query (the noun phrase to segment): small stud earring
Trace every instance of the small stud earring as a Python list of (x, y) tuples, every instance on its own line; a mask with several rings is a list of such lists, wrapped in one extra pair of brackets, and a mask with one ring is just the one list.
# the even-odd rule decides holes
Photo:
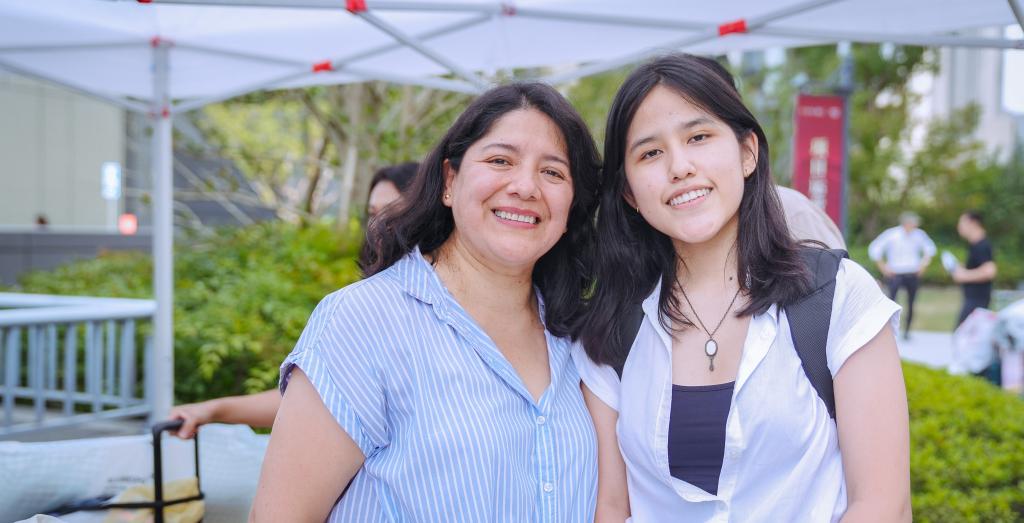
[(451, 196), (447, 193), (445, 193), (443, 197), (445, 200), (449, 200)]

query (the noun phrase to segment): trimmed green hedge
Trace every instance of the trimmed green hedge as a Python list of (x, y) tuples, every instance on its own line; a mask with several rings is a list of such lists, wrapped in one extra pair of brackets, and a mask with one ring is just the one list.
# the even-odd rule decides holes
[[(276, 385), (278, 364), (291, 349), (316, 303), (326, 294), (359, 278), (355, 262), (360, 231), (342, 235), (323, 225), (303, 229), (278, 223), (221, 231), (209, 238), (180, 240), (177, 245), (175, 339), (176, 395), (179, 402), (264, 390)], [(907, 363), (904, 367), (911, 413), (912, 483), (915, 520), (926, 522), (985, 522), (1024, 521), (1024, 402), (972, 377), (956, 377)], [(21, 281), (25, 292), (132, 297), (148, 297), (151, 267), (147, 255), (111, 253), (94, 260), (78, 262), (51, 272), (30, 274)]]
[(904, 368), (911, 418), (911, 461), (914, 520), (922, 522), (971, 522), (986, 523), (1024, 521), (1024, 401), (997, 388), (978, 378), (951, 376), (943, 372), (905, 363)]

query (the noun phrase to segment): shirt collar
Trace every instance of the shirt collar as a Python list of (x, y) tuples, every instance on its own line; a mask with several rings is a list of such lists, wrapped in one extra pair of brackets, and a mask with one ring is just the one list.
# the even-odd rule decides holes
[[(449, 306), (448, 299), (454, 300), (440, 279), (434, 267), (422, 253), (417, 244), (408, 254), (397, 261), (393, 267), (396, 278), (406, 293), (420, 301), (430, 304), (443, 311), (447, 311)], [(537, 297), (539, 316), (546, 331), (545, 304), (540, 289), (534, 286), (534, 292)]]
[(432, 265), (422, 254), (417, 245), (408, 253), (394, 264), (391, 269), (397, 281), (406, 293), (419, 300), (426, 303), (436, 305), (443, 303), (442, 299), (444, 287)]
[[(418, 300), (430, 305), (438, 319), (454, 328), (472, 347), (492, 370), (529, 402), (534, 402), (515, 370), (498, 348), (448, 291), (430, 262), (423, 256), (418, 246), (392, 266), (393, 274), (406, 293)], [(540, 408), (545, 412), (552, 401), (551, 397), (560, 387), (559, 379), (565, 366), (569, 364), (569, 344), (566, 339), (553, 337), (547, 330), (544, 315), (544, 302), (539, 290), (535, 287), (540, 318), (545, 330), (545, 337), (549, 350), (549, 363), (551, 375), (551, 383), (541, 399)]]

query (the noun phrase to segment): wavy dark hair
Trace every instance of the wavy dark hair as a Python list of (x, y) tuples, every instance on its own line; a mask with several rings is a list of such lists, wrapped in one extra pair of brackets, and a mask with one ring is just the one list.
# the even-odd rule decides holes
[(653, 228), (625, 200), (628, 188), (624, 166), (627, 131), (638, 108), (653, 88), (660, 85), (672, 90), (689, 102), (728, 125), (740, 142), (753, 133), (758, 141), (757, 162), (753, 174), (746, 178), (740, 204), (737, 244), (737, 279), (741, 289), (750, 295), (750, 301), (737, 315), (763, 314), (772, 304), (788, 305), (806, 293), (810, 285), (809, 273), (802, 263), (796, 242), (791, 238), (770, 172), (769, 149), (763, 129), (743, 103), (730, 73), (715, 60), (684, 54), (670, 54), (655, 59), (639, 67), (630, 74), (616, 94), (607, 119), (602, 186), (596, 226), (598, 250), (594, 262), (595, 287), (582, 322), (580, 335), (589, 356), (598, 363), (621, 364), (627, 355), (632, 340), (627, 340), (625, 320), (629, 309), (638, 305), (652, 292), (661, 277), (659, 320), (669, 331), (694, 325), (683, 313), (676, 293), (678, 256), (669, 237)]
[(365, 275), (372, 275), (389, 267), (417, 246), (425, 253), (435, 251), (449, 238), (455, 226), (451, 209), (442, 204), (445, 185), (444, 164), (446, 159), (457, 173), (464, 155), (470, 146), (486, 134), (501, 117), (515, 110), (534, 109), (548, 116), (561, 132), (567, 151), (573, 189), (573, 196), (567, 223), (567, 231), (552, 248), (538, 260), (533, 271), (533, 281), (545, 301), (545, 325), (556, 336), (570, 335), (581, 311), (583, 294), (592, 280), (590, 264), (594, 234), (593, 213), (597, 204), (600, 160), (596, 145), (585, 123), (568, 101), (552, 87), (539, 83), (516, 83), (493, 88), (475, 99), (460, 116), (421, 164), (402, 202), (389, 207), (369, 224), (361, 265)]
[(410, 184), (419, 166), (418, 162), (408, 162), (399, 164), (385, 166), (376, 171), (370, 183), (368, 192), (372, 191), (375, 186), (384, 181), (392, 182), (401, 194)]

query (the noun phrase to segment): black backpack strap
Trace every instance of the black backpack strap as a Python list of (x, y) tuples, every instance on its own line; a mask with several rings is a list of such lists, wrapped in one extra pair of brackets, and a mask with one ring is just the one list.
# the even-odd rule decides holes
[(831, 418), (835, 419), (835, 404), (832, 375), (828, 367), (826, 349), (837, 273), (842, 259), (848, 257), (847, 251), (836, 249), (802, 248), (800, 254), (813, 277), (813, 283), (810, 294), (785, 308), (787, 315), (794, 345), (806, 375), (820, 398), (825, 404)]
[(644, 313), (641, 302), (630, 305), (626, 310), (623, 320), (623, 324), (618, 339), (613, 341), (619, 349), (615, 352), (622, 357), (612, 365), (621, 380), (625, 363), (634, 341), (642, 324)]

